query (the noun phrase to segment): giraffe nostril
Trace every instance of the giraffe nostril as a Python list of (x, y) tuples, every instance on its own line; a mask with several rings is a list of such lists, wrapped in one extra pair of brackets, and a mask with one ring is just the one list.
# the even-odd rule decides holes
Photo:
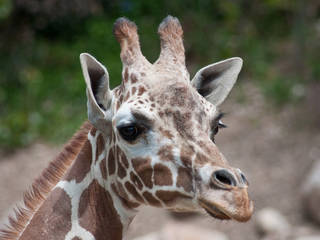
[(230, 172), (225, 169), (221, 169), (216, 171), (215, 171), (212, 176), (213, 182), (214, 183), (219, 186), (236, 186), (236, 181), (234, 177)]

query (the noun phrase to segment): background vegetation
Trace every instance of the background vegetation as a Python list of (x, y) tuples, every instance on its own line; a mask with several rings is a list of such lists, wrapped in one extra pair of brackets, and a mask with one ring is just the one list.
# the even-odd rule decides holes
[(303, 97), (305, 86), (320, 78), (320, 2), (315, 0), (176, 0), (153, 1), (131, 0), (70, 0), (66, 1), (52, 0), (0, 0), (0, 149), (10, 149), (28, 144), (37, 139), (41, 138), (52, 141), (63, 141), (74, 132), (86, 118), (86, 106), (85, 87), (79, 63), (79, 55), (82, 51), (91, 53), (107, 66), (113, 87), (120, 83), (121, 75), (121, 65), (118, 44), (112, 35), (112, 26), (116, 18), (123, 16), (135, 21), (139, 28), (143, 52), (150, 61), (155, 61), (159, 53), (159, 41), (156, 33), (158, 24), (168, 14), (178, 17), (184, 28), (187, 65), (192, 76), (199, 67), (231, 56), (241, 56), (245, 63), (241, 78), (254, 81), (271, 100), (279, 106)]

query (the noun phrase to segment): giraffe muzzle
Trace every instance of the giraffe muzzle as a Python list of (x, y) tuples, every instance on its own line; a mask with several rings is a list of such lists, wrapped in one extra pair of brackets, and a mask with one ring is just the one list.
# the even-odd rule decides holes
[(211, 216), (215, 218), (227, 220), (232, 219), (242, 222), (248, 221), (250, 219), (253, 212), (253, 203), (250, 199), (248, 193), (248, 182), (245, 176), (239, 169), (233, 168), (220, 168), (212, 172), (207, 187), (204, 187), (201, 192), (198, 200), (200, 206)]

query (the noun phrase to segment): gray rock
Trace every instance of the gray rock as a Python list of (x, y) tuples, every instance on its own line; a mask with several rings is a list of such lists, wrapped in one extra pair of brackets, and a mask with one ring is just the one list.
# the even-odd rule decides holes
[(309, 216), (316, 222), (320, 225), (320, 161), (316, 161), (318, 162), (315, 162), (309, 174), (307, 174), (307, 177), (303, 186), (302, 191), (303, 198), (302, 203), (307, 214)]
[(259, 232), (260, 232), (264, 235), (276, 235), (280, 237), (288, 235), (290, 231), (291, 227), (286, 218), (278, 211), (274, 209), (270, 208), (266, 208), (259, 211), (256, 216), (256, 224)]

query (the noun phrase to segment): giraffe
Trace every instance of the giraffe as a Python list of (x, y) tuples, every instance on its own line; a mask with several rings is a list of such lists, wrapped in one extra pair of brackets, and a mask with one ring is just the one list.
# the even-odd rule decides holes
[(185, 65), (185, 58), (182, 28), (177, 18), (168, 15), (157, 28), (160, 36), (161, 51), (158, 60), (152, 64), (142, 55), (136, 25), (125, 18), (120, 18), (115, 22), (113, 32), (121, 48), (120, 56), (123, 64), (122, 83), (111, 91), (109, 87), (109, 76), (107, 70), (101, 63), (88, 53), (81, 53), (80, 60), (83, 73), (86, 84), (88, 119), (57, 157), (33, 184), (31, 190), (24, 195), (24, 206), (15, 209), (15, 216), (9, 218), (9, 226), (1, 232), (0, 240), (16, 239), (23, 240), (33, 239), (96, 240), (104, 239), (111, 240), (123, 240), (130, 223), (142, 206), (147, 205), (175, 211), (197, 211), (206, 212), (216, 219), (232, 219), (242, 222), (248, 221), (253, 213), (253, 204), (248, 195), (248, 181), (240, 169), (231, 166), (217, 147), (214, 140), (219, 129), (226, 126), (221, 122), (222, 115), (218, 108), (227, 96), (234, 84), (242, 67), (242, 59), (235, 57), (213, 64), (199, 70), (191, 81)]

